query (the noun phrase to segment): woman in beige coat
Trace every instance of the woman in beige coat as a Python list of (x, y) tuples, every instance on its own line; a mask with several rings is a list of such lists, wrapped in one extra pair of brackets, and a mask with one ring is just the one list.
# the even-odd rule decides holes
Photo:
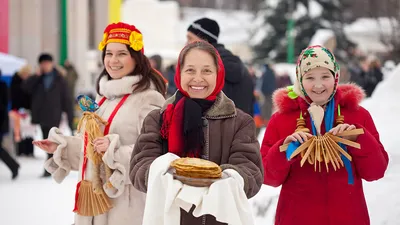
[[(148, 60), (143, 53), (143, 45), (141, 33), (133, 26), (122, 23), (108, 25), (104, 32), (104, 38), (99, 47), (102, 52), (103, 63), (105, 68), (98, 78), (96, 100), (100, 108), (95, 113), (107, 121), (116, 112), (109, 127), (109, 131), (104, 130), (106, 137), (95, 139), (93, 143), (95, 152), (104, 154), (101, 160), (113, 171), (108, 181), (103, 181), (103, 190), (111, 200), (113, 207), (110, 211), (93, 217), (76, 214), (75, 219), (75, 225), (141, 225), (145, 201), (145, 194), (135, 189), (129, 179), (129, 167), (130, 157), (144, 119), (150, 111), (161, 108), (165, 100), (164, 95), (167, 88), (162, 77), (152, 69)], [(49, 153), (53, 153), (54, 157), (46, 162), (45, 167), (59, 184), (68, 175), (71, 170), (78, 170), (80, 174), (84, 173), (85, 180), (93, 181), (93, 163), (89, 160), (86, 169), (83, 163), (84, 159), (82, 133), (75, 136), (64, 136), (58, 128), (52, 128), (48, 139), (33, 143)], [(105, 172), (101, 171), (100, 176), (105, 178)]]

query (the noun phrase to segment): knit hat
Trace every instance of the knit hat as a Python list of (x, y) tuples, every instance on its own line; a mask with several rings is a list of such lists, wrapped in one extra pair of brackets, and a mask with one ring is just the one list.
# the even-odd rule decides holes
[(141, 33), (135, 26), (127, 24), (122, 22), (117, 22), (119, 23), (114, 23), (110, 24), (105, 28), (103, 36), (103, 40), (99, 43), (98, 49), (102, 51), (108, 43), (119, 43), (126, 44), (136, 51), (140, 51), (144, 54), (144, 48), (143, 37)]
[(332, 73), (335, 79), (334, 90), (327, 102), (331, 100), (336, 92), (339, 79), (340, 75), (339, 66), (332, 52), (326, 48), (318, 45), (314, 46), (310, 46), (303, 50), (298, 58), (296, 68), (296, 80), (294, 84), (293, 90), (296, 95), (301, 97), (306, 100), (310, 104), (312, 101), (307, 95), (302, 83), (303, 77), (307, 72), (315, 68), (319, 67), (323, 67), (329, 69)]
[(199, 37), (205, 40), (210, 43), (217, 43), (220, 30), (218, 23), (214, 20), (207, 18), (202, 18), (195, 21), (188, 27), (187, 31), (189, 31)]

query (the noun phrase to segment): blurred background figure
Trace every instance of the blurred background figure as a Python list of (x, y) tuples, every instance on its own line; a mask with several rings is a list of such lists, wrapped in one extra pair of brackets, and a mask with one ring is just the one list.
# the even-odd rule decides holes
[[(8, 89), (7, 85), (4, 81), (0, 80), (0, 159), (5, 163), (12, 173), (12, 179), (15, 179), (18, 175), (19, 165), (6, 149), (3, 148), (3, 137), (9, 130), (8, 104)], [(2, 76), (1, 69), (0, 71), (0, 77)]]
[[(31, 101), (32, 123), (40, 125), (42, 132), (43, 138), (47, 138), (49, 132), (52, 127), (61, 125), (60, 124), (63, 112), (67, 113), (70, 130), (73, 130), (73, 113), (71, 96), (69, 93), (67, 83), (64, 78), (55, 67), (53, 61), (53, 57), (47, 53), (42, 53), (38, 59), (39, 67), (35, 75), (28, 78), (23, 85), (23, 89), (32, 96)], [(44, 170), (42, 177), (49, 177), (51, 174)], [(52, 157), (52, 154), (48, 154), (48, 159)]]
[(177, 88), (174, 81), (175, 73), (176, 69), (176, 65), (175, 64), (171, 64), (166, 68), (165, 73), (166, 78), (168, 81), (167, 91), (167, 95), (166, 97), (168, 98), (174, 95), (177, 90)]
[(72, 104), (75, 105), (76, 93), (76, 87), (77, 81), (79, 78), (78, 72), (77, 72), (75, 68), (70, 61), (71, 60), (66, 59), (63, 66), (65, 70), (65, 79), (67, 83), (68, 87), (68, 89), (70, 96), (71, 101), (72, 99)]
[(273, 92), (277, 89), (276, 78), (275, 72), (273, 70), (269, 64), (265, 64), (263, 67), (262, 80), (261, 90), (263, 95), (264, 95), (264, 103), (262, 107), (262, 116), (266, 123), (268, 122), (272, 114), (272, 110), (273, 106), (272, 97)]
[(30, 108), (31, 110), (31, 95), (25, 91), (22, 87), (23, 82), (29, 78), (32, 74), (32, 70), (31, 66), (27, 64), (21, 68), (18, 72), (16, 72), (12, 78), (11, 85), (11, 108), (10, 117), (13, 123), (13, 131), (14, 139), (16, 146), (16, 152), (17, 156), (25, 155), (32, 157), (34, 156), (34, 149), (32, 144), (35, 134), (36, 129), (31, 123)]
[(163, 72), (162, 57), (159, 55), (154, 55), (150, 57), (149, 60), (152, 67), (153, 68), (154, 68), (161, 73), (164, 74)]
[(355, 83), (362, 87), (365, 91), (367, 97), (370, 97), (374, 91), (377, 85), (383, 80), (383, 76), (380, 61), (374, 56), (366, 57), (368, 56), (360, 56), (358, 59), (358, 65), (353, 66), (350, 70), (351, 78), (350, 76), (350, 81)]

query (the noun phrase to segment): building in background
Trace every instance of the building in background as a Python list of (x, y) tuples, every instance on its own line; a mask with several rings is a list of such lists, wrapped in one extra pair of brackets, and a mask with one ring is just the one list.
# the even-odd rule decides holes
[(90, 77), (84, 75), (89, 74), (87, 62), (88, 54), (88, 50), (93, 48), (97, 49), (97, 45), (101, 40), (103, 31), (109, 20), (108, 12), (109, 1), (115, 1), (113, 0), (27, 0), (0, 0), (0, 21), (1, 25), (0, 34), (0, 51), (26, 59), (29, 64), (33, 65), (37, 65), (37, 57), (42, 52), (47, 52), (53, 55), (56, 62), (60, 64), (67, 58), (73, 63), (81, 76), (79, 80), (77, 89), (82, 90), (90, 89), (91, 83)]

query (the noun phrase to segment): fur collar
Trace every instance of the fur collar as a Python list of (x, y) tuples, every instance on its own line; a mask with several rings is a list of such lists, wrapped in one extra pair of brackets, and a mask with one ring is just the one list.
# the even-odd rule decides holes
[(100, 88), (100, 94), (105, 97), (109, 99), (122, 96), (123, 95), (133, 93), (136, 84), (142, 79), (142, 75), (137, 75), (133, 76), (125, 76), (120, 79), (115, 79), (109, 80), (106, 75), (102, 77), (99, 84)]
[[(221, 91), (217, 96), (217, 97), (214, 103), (211, 107), (206, 113), (205, 117), (209, 119), (220, 119), (229, 117), (233, 117), (237, 115), (237, 113), (234, 102), (230, 99)], [(175, 101), (176, 93), (173, 96), (166, 100), (161, 110), (161, 113), (166, 109), (167, 105), (171, 104)]]
[[(339, 103), (342, 108), (346, 108), (352, 110), (359, 108), (359, 103), (363, 100), (365, 96), (365, 92), (362, 88), (355, 84), (342, 84), (338, 86), (338, 89), (334, 97), (335, 101), (335, 108)], [(285, 88), (281, 88), (274, 92), (273, 97), (274, 106), (277, 111), (285, 113), (286, 112), (301, 110), (307, 110), (309, 106), (304, 99), (300, 97), (293, 99), (289, 98), (287, 94), (288, 94), (288, 90)]]

